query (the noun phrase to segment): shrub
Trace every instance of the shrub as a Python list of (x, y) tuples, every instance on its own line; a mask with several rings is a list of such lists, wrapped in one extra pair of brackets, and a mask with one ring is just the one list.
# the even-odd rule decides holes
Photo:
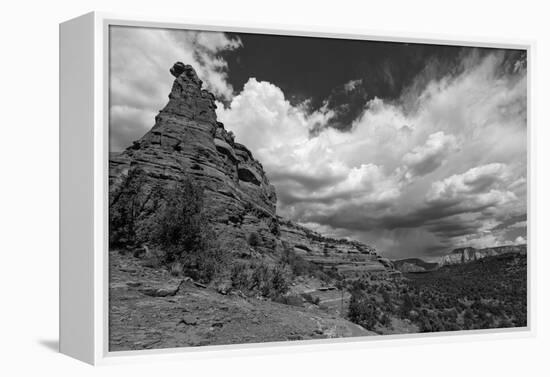
[(289, 283), (286, 278), (283, 270), (280, 266), (276, 266), (271, 273), (271, 284), (273, 292), (270, 294), (285, 294), (290, 288)]
[(259, 292), (262, 296), (272, 298), (286, 293), (289, 289), (289, 284), (284, 273), (284, 270), (278, 266), (274, 268), (270, 268), (267, 264), (261, 263), (259, 264), (251, 265), (252, 273), (249, 279), (249, 290), (252, 291)]
[(268, 226), (271, 233), (272, 234), (276, 236), (279, 236), (280, 234), (280, 228), (278, 220), (275, 218), (273, 219), (272, 219)]
[(248, 242), (250, 246), (255, 247), (260, 245), (260, 237), (257, 232), (253, 232), (249, 234), (248, 238)]
[(179, 277), (183, 272), (183, 267), (181, 263), (179, 262), (175, 262), (170, 265), (170, 273), (172, 276)]
[(288, 265), (291, 271), (294, 276), (313, 275), (320, 271), (318, 267), (302, 258), (302, 257), (296, 254), (294, 250), (287, 244), (285, 243), (281, 260), (282, 263)]
[(272, 289), (271, 272), (268, 266), (264, 264), (260, 264), (254, 267), (251, 277), (251, 290), (255, 290), (259, 291), (262, 296), (268, 297), (272, 296)]
[[(191, 264), (191, 268), (188, 274), (193, 278), (205, 282), (209, 282), (216, 276), (220, 275), (228, 262), (229, 257), (227, 253), (222, 250), (215, 245), (213, 245), (206, 248), (202, 253), (198, 253), (198, 255), (191, 255), (188, 259), (195, 262)], [(185, 256), (183, 259), (187, 259)]]
[(403, 300), (400, 309), (401, 315), (405, 317), (408, 317), (410, 312), (414, 309), (414, 304), (408, 292), (403, 295)]
[(237, 289), (242, 289), (240, 290), (248, 289), (250, 284), (249, 268), (248, 264), (244, 263), (237, 263), (232, 266), (230, 278), (231, 278), (232, 286)]
[(109, 243), (111, 247), (133, 248), (147, 239), (148, 233), (146, 230), (146, 220), (155, 212), (159, 205), (160, 193), (159, 187), (148, 182), (147, 176), (143, 170), (139, 168), (135, 168), (130, 170), (119, 185), (110, 193), (109, 202)]
[(381, 325), (387, 328), (392, 326), (391, 318), (386, 314), (388, 313), (384, 313), (381, 318), (380, 321)]
[(348, 310), (348, 318), (353, 322), (360, 325), (369, 330), (373, 330), (377, 322), (378, 317), (376, 307), (376, 303), (367, 296), (359, 291), (352, 291), (351, 297)]
[(164, 263), (170, 264), (176, 262), (181, 263), (183, 272), (195, 279), (205, 282), (209, 282), (219, 273), (228, 261), (228, 255), (219, 248), (215, 241), (215, 236), (209, 224), (209, 220), (204, 209), (204, 191), (190, 180), (183, 180), (170, 189), (164, 189), (164, 205), (155, 218), (151, 233), (151, 240), (164, 251)]
[(165, 250), (167, 262), (177, 261), (182, 254), (189, 254), (196, 250), (195, 254), (207, 248), (209, 240), (205, 236), (205, 228), (207, 223), (203, 209), (203, 193), (200, 187), (194, 184), (189, 180), (185, 180), (174, 187), (165, 191), (165, 204), (163, 210), (157, 218), (153, 236), (153, 240)]

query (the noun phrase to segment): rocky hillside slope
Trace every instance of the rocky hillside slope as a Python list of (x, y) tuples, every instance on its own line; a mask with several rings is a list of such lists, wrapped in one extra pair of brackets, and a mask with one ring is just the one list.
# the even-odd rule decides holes
[(407, 259), (397, 260), (393, 261), (393, 265), (394, 265), (396, 269), (404, 273), (417, 272), (424, 272), (433, 270), (438, 268), (439, 264), (434, 262), (434, 263), (427, 262), (421, 259), (417, 258), (409, 258)]
[(246, 252), (249, 248), (246, 239), (253, 233), (258, 234), (260, 251), (278, 255), (284, 247), (291, 247), (306, 259), (325, 268), (334, 268), (341, 273), (352, 276), (368, 273), (395, 273), (391, 262), (377, 255), (373, 248), (358, 242), (328, 238), (292, 222), (278, 217), (276, 213), (276, 193), (264, 171), (262, 165), (245, 146), (236, 142), (233, 134), (225, 129), (223, 124), (217, 121), (215, 111), (216, 107), (214, 95), (203, 89), (201, 81), (192, 67), (181, 63), (177, 63), (169, 70), (175, 78), (167, 105), (155, 118), (155, 123), (151, 130), (120, 154), (110, 156), (109, 177), (110, 191), (116, 190), (124, 181), (124, 177), (132, 169), (139, 168), (144, 171), (151, 184), (176, 182), (185, 176), (204, 187), (208, 209), (212, 216), (212, 224), (220, 244), (230, 252)]
[(455, 249), (449, 254), (442, 257), (439, 263), (441, 265), (448, 265), (461, 264), (470, 262), (492, 256), (510, 253), (515, 253), (525, 255), (527, 252), (527, 245), (523, 244), (524, 245), (510, 245), (479, 249), (471, 247), (459, 248)]
[(240, 295), (234, 292), (225, 294), (187, 279), (175, 278), (164, 268), (151, 268), (143, 266), (143, 261), (128, 254), (121, 254), (115, 251), (110, 253), (109, 328), (109, 351), (118, 351), (169, 348), (187, 346), (193, 346), (332, 338), (376, 335), (376, 334), (346, 320), (338, 313), (332, 313), (324, 307), (332, 303), (322, 301), (319, 306), (305, 302), (299, 306), (290, 306), (268, 300)]

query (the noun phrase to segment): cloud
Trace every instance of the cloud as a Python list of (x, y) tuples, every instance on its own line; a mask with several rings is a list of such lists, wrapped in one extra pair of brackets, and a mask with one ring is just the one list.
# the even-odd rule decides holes
[(166, 103), (173, 79), (168, 70), (178, 60), (192, 65), (204, 82), (205, 87), (220, 98), (230, 100), (233, 95), (233, 89), (227, 81), (228, 64), (218, 56), (220, 52), (240, 48), (241, 42), (237, 39), (229, 39), (224, 33), (116, 26), (110, 28), (110, 114), (110, 144), (111, 150), (120, 150), (126, 147), (152, 127), (154, 116)]
[[(352, 164), (345, 156), (345, 145), (350, 142), (350, 133), (325, 127), (334, 114), (331, 110), (323, 109), (308, 114), (305, 106), (292, 106), (280, 88), (268, 82), (260, 82), (252, 77), (244, 86), (243, 91), (233, 99), (228, 108), (219, 105), (217, 112), (218, 117), (237, 137), (237, 141), (246, 145), (253, 150), (255, 157), (261, 161), (278, 192), (280, 210), (284, 213), (300, 212), (304, 210), (311, 212), (311, 206), (324, 213), (331, 213), (346, 203), (366, 204), (387, 201), (398, 196), (399, 186), (398, 175), (387, 175), (383, 168), (375, 164)], [(318, 126), (323, 130), (319, 135), (312, 135), (311, 131)]]
[(525, 221), (522, 221), (515, 223), (509, 226), (509, 228), (526, 228), (527, 226), (527, 222)]
[(403, 158), (404, 162), (410, 170), (410, 174), (415, 175), (425, 175), (439, 168), (445, 161), (445, 156), (453, 150), (457, 150), (457, 145), (456, 138), (451, 135), (445, 135), (443, 132), (439, 131), (428, 136), (428, 138), (425, 144), (420, 146), (414, 147), (412, 151), (405, 154)]
[(355, 80), (351, 80), (344, 84), (344, 90), (347, 92), (351, 92), (357, 88), (358, 86), (362, 84), (363, 80), (361, 79), (357, 79)]
[[(238, 94), (227, 81), (230, 68), (222, 57), (224, 52), (242, 48), (241, 41), (221, 33), (147, 28), (113, 27), (110, 34), (110, 150), (121, 150), (145, 133), (153, 124), (155, 115), (165, 106), (173, 78), (167, 71), (176, 60), (192, 64), (206, 87), (219, 98), (217, 116), (236, 136), (236, 140), (246, 145), (262, 163), (271, 181), (277, 188), (279, 213), (329, 234), (357, 239), (377, 246), (380, 252), (391, 257), (437, 255), (457, 246), (511, 243), (526, 237), (527, 162), (526, 157), (527, 75), (524, 55), (504, 50), (492, 50), (481, 53), (475, 49), (465, 49), (458, 61), (439, 61), (435, 58), (426, 63), (427, 68), (406, 87), (399, 98), (387, 99), (365, 91), (377, 89), (361, 79), (351, 80), (334, 88), (321, 108), (311, 112), (310, 101), (291, 102), (277, 85), (251, 77)], [(387, 69), (377, 73), (386, 85), (395, 85), (400, 78)], [(368, 78), (372, 72), (360, 72), (358, 77)]]
[[(507, 227), (497, 228), (508, 216), (521, 216), (526, 210), (526, 74), (524, 70), (502, 69), (508, 58), (503, 50), (485, 55), (465, 55), (459, 63), (462, 67), (437, 79), (416, 81), (414, 89), (405, 90), (401, 99), (389, 102), (377, 97), (365, 102), (359, 115), (346, 127), (332, 127), (339, 108), (331, 108), (329, 101), (319, 110), (309, 113), (307, 103), (293, 106), (276, 85), (251, 78), (227, 106), (218, 108), (218, 117), (236, 136), (236, 140), (248, 146), (262, 163), (278, 194), (278, 208), (283, 215), (333, 234), (345, 235), (378, 246), (381, 252), (394, 257), (402, 255), (432, 255), (445, 252), (457, 245), (475, 245), (512, 242), (519, 235)], [(359, 83), (349, 82), (344, 87), (354, 91)]]
[(499, 187), (506, 182), (509, 175), (506, 165), (499, 163), (493, 163), (472, 168), (465, 173), (453, 175), (441, 181), (434, 182), (426, 196), (427, 202), (439, 202), (464, 203), (472, 199), (482, 204), (490, 202), (492, 205), (504, 203), (506, 200), (515, 198), (515, 193), (494, 188)]
[(515, 239), (514, 243), (517, 245), (524, 244), (528, 241), (525, 240), (527, 239), (521, 236), (519, 236)]

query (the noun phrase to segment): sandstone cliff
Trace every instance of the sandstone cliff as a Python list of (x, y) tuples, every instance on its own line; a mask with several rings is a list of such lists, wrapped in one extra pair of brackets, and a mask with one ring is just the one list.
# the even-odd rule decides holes
[(259, 237), (259, 250), (264, 253), (279, 253), (283, 247), (289, 246), (306, 259), (326, 268), (336, 268), (339, 272), (349, 275), (360, 275), (367, 272), (395, 272), (390, 261), (377, 255), (373, 248), (358, 242), (328, 238), (292, 222), (278, 217), (276, 213), (276, 193), (264, 171), (262, 165), (245, 146), (236, 142), (232, 133), (225, 130), (224, 125), (216, 120), (216, 107), (214, 95), (202, 88), (202, 82), (190, 65), (177, 63), (169, 70), (175, 78), (167, 105), (157, 114), (153, 128), (123, 152), (110, 157), (109, 183), (111, 192), (118, 187), (129, 170), (138, 167), (145, 172), (149, 180), (166, 184), (187, 176), (205, 188), (206, 204), (212, 216), (212, 224), (220, 242), (228, 251), (242, 253), (250, 249), (246, 241), (249, 234), (256, 233)]
[(510, 245), (479, 249), (471, 247), (467, 247), (454, 249), (451, 253), (442, 257), (439, 263), (441, 265), (449, 265), (466, 263), (492, 256), (495, 256), (508, 253), (527, 254), (527, 245)]

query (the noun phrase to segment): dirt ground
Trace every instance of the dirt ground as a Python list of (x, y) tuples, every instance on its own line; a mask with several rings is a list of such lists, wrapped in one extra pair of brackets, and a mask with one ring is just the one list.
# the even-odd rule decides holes
[(322, 293), (329, 306), (304, 303), (304, 307), (291, 306), (256, 298), (245, 297), (238, 294), (223, 294), (211, 288), (198, 285), (191, 280), (172, 277), (166, 269), (144, 267), (142, 261), (132, 256), (110, 252), (109, 317), (109, 350), (116, 351), (195, 346), (267, 342), (377, 335), (340, 317), (338, 312), (340, 292)]

